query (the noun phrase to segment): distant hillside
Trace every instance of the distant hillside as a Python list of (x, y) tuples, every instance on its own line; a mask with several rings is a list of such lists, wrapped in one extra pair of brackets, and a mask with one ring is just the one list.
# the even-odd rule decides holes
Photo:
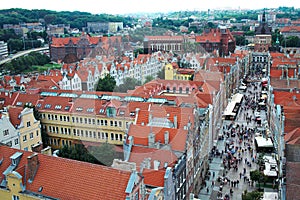
[(36, 10), (38, 9), (30, 10), (22, 9), (16, 8), (18, 9), (10, 9), (0, 10), (0, 27), (3, 28), (3, 24), (18, 24), (24, 22), (26, 23), (31, 22), (36, 22), (41, 21), (47, 24), (70, 24), (71, 28), (76, 28), (81, 29), (86, 26), (87, 22), (123, 22), (126, 27), (126, 25), (131, 26), (133, 19), (129, 17), (124, 17), (107, 14), (97, 14), (97, 15), (86, 12), (82, 12), (76, 11), (72, 12), (68, 11), (63, 11), (59, 12), (48, 10)]

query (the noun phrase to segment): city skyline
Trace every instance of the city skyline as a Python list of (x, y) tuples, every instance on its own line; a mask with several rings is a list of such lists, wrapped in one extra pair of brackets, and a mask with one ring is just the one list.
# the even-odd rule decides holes
[[(262, 1), (257, 0), (247, 1), (227, 0), (223, 1), (215, 0), (203, 0), (202, 2), (194, 0), (182, 1), (176, 0), (171, 2), (171, 5), (169, 1), (165, 1), (153, 0), (149, 3), (145, 2), (141, 3), (141, 1), (137, 0), (113, 0), (109, 1), (109, 3), (105, 1), (87, 0), (84, 3), (80, 1), (76, 1), (66, 0), (62, 1), (56, 0), (51, 1), (39, 0), (40, 1), (28, 0), (24, 1), (20, 0), (14, 0), (2, 2), (2, 9), (16, 8), (31, 9), (44, 9), (58, 11), (76, 11), (89, 12), (93, 14), (107, 13), (108, 14), (117, 14), (140, 13), (147, 13), (181, 11), (190, 11), (197, 10), (201, 11), (211, 9), (252, 9), (275, 8), (282, 6), (300, 8), (300, 3), (290, 0), (279, 0), (274, 2), (270, 0)], [(119, 5), (116, 7), (111, 5)]]

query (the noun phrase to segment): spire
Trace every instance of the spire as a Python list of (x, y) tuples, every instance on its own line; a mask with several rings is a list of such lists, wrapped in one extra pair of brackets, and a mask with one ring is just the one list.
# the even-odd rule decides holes
[(262, 22), (265, 23), (266, 22), (265, 15), (265, 9), (262, 16)]

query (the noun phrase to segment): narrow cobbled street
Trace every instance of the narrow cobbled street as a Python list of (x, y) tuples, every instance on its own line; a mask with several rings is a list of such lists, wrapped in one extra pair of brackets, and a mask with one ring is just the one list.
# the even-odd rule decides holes
[(225, 199), (240, 200), (243, 192), (246, 190), (249, 192), (255, 190), (255, 183), (250, 178), (250, 171), (254, 170), (258, 168), (256, 161), (257, 157), (254, 142), (255, 135), (264, 124), (267, 118), (265, 110), (259, 108), (259, 103), (261, 99), (262, 91), (261, 82), (260, 78), (253, 78), (247, 85), (247, 89), (240, 93), (244, 94), (243, 99), (237, 114), (235, 120), (223, 120), (223, 127), (220, 131), (218, 140), (212, 152), (206, 181), (199, 195), (199, 199), (204, 200), (213, 199), (211, 200), (220, 199)]

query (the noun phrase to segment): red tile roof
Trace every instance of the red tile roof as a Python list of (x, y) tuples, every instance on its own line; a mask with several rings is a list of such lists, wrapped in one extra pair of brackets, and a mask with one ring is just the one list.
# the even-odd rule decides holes
[(144, 169), (142, 174), (144, 177), (144, 184), (149, 186), (160, 187), (164, 187), (164, 180), (165, 170), (158, 170)]
[(170, 150), (157, 149), (153, 148), (143, 147), (137, 146), (133, 146), (131, 150), (129, 161), (129, 162), (133, 162), (136, 163), (137, 166), (140, 166), (142, 162), (143, 162), (145, 158), (150, 158), (151, 160), (150, 164), (151, 162), (150, 168), (153, 169), (154, 169), (154, 163), (153, 165), (154, 160), (156, 160), (160, 162), (159, 169), (164, 169), (164, 165), (166, 162), (168, 167), (169, 167), (174, 165), (177, 160), (178, 160), (176, 155)]
[(23, 109), (23, 107), (9, 107), (8, 111), (10, 120), (14, 127), (15, 127), (19, 126), (21, 121), (19, 117), (19, 116), (21, 113)]
[(280, 32), (286, 33), (284, 32), (300, 32), (300, 26), (286, 26), (282, 28), (281, 27)]
[[(118, 170), (108, 167), (73, 160), (48, 156), (46, 155), (38, 154), (39, 166), (32, 183), (27, 182), (25, 190), (56, 198), (63, 200), (76, 199), (86, 200), (95, 199), (109, 199), (124, 200), (126, 196), (125, 192), (130, 176), (130, 172)], [(11, 163), (10, 158), (15, 152), (22, 152), (23, 154), (16, 171), (21, 171), (20, 168), (24, 167), (27, 163), (27, 157), (31, 155), (32, 153), (10, 148), (5, 146), (0, 146), (0, 157), (3, 158), (3, 162), (0, 166), (0, 173), (2, 174), (8, 167)], [(43, 187), (42, 191), (38, 193), (39, 187)]]
[(300, 127), (297, 128), (292, 131), (291, 131), (284, 136), (284, 139), (286, 143), (291, 144), (300, 144)]
[(156, 142), (160, 141), (161, 145), (165, 143), (164, 134), (167, 130), (169, 133), (169, 144), (172, 150), (177, 151), (181, 151), (181, 152), (185, 150), (186, 139), (188, 130), (179, 129), (167, 128), (155, 127), (145, 126), (135, 125), (131, 125), (128, 131), (128, 135), (134, 137), (134, 144), (138, 145), (147, 146), (148, 146), (148, 136), (151, 131), (155, 136), (155, 142)]

